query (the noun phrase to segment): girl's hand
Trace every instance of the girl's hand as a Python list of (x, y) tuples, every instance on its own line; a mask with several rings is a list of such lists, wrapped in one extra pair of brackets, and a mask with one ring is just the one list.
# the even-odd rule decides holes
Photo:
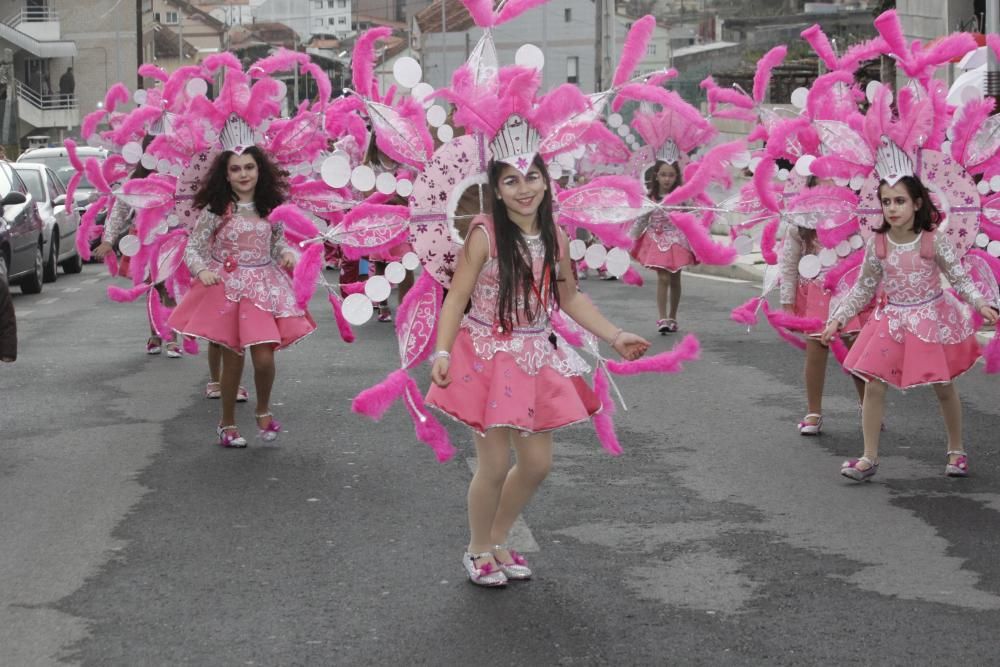
[(452, 382), (449, 376), (450, 360), (446, 357), (438, 357), (433, 363), (431, 371), (431, 379), (434, 384), (442, 388), (447, 387)]
[(1000, 311), (990, 306), (983, 305), (979, 310), (979, 312), (987, 323), (992, 324), (996, 324), (1000, 315)]
[(628, 361), (632, 361), (641, 357), (647, 351), (650, 346), (649, 342), (640, 336), (629, 332), (623, 331), (617, 335), (612, 344), (613, 349), (622, 357)]
[(286, 251), (281, 254), (279, 261), (280, 268), (289, 269), (293, 269), (297, 262), (297, 256), (292, 251)]
[(114, 249), (111, 244), (105, 241), (101, 243), (93, 249), (92, 254), (95, 257), (100, 260), (103, 260), (106, 255)]
[(820, 341), (823, 345), (829, 345), (831, 338), (838, 334), (841, 327), (840, 321), (834, 320), (828, 323), (826, 327), (821, 334)]
[(219, 278), (217, 274), (207, 269), (204, 269), (197, 274), (198, 280), (205, 286), (211, 286), (219, 283)]

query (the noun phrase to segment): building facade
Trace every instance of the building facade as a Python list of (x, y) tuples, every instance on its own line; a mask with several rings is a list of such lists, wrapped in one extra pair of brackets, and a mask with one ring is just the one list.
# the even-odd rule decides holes
[(352, 31), (353, 0), (267, 0), (253, 8), (254, 20), (258, 22), (271, 22), (282, 23), (289, 26), (296, 32), (303, 43), (307, 43), (314, 37), (320, 35), (331, 35), (339, 38), (349, 35)]

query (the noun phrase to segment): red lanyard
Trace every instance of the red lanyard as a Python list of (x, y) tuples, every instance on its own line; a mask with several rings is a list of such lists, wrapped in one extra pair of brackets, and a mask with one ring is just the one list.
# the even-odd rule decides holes
[(543, 264), (542, 271), (543, 275), (542, 280), (542, 290), (539, 289), (533, 276), (532, 285), (532, 289), (544, 312), (548, 315), (548, 298), (550, 295), (550, 273), (547, 264)]

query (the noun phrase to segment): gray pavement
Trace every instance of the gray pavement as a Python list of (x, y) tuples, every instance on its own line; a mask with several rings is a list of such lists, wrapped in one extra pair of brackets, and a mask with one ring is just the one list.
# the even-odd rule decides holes
[[(758, 290), (754, 284), (720, 276), (686, 275), (679, 322), (703, 342), (703, 358), (678, 377), (620, 379), (629, 409), (616, 417), (625, 455), (605, 456), (588, 425), (559, 432), (555, 470), (526, 512), (517, 537), (537, 571), (536, 579), (501, 591), (476, 589), (465, 580), (458, 562), (466, 537), (464, 499), (472, 455), (467, 433), (448, 424), (461, 455), (443, 466), (417, 441), (400, 405), (376, 425), (350, 413), (350, 397), (388, 374), (396, 353), (389, 325), (374, 323), (359, 328), (357, 344), (341, 343), (322, 298), (313, 303), (321, 331), (279, 357), (274, 410), (287, 427), (276, 445), (229, 452), (213, 445), (218, 403), (203, 400), (204, 358), (169, 359), (143, 355), (144, 316), (140, 305), (103, 305), (106, 281), (90, 264), (79, 277), (65, 277), (36, 297), (16, 296), (22, 344), (19, 362), (0, 367), (0, 665), (618, 665), (989, 664), (1000, 649), (1000, 573), (995, 556), (999, 546), (1000, 465), (994, 445), (1000, 409), (996, 381), (975, 370), (960, 381), (973, 474), (968, 480), (944, 479), (944, 433), (931, 391), (890, 394), (882, 470), (870, 484), (853, 485), (836, 474), (841, 459), (861, 453), (857, 409), (848, 378), (830, 364), (822, 437), (802, 439), (793, 426), (804, 412), (800, 354), (763, 329), (749, 333), (728, 320), (728, 311)], [(643, 333), (653, 329), (653, 276), (642, 289), (592, 279), (583, 285), (612, 320)], [(251, 429), (253, 404), (240, 408), (240, 424)], [(678, 338), (655, 336), (654, 351), (666, 349)]]

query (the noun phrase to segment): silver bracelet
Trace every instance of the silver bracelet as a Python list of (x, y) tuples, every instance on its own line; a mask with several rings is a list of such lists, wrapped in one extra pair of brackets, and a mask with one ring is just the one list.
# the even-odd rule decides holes
[(430, 355), (429, 359), (432, 364), (439, 358), (444, 358), (450, 360), (451, 356), (450, 352), (446, 351), (435, 351)]

